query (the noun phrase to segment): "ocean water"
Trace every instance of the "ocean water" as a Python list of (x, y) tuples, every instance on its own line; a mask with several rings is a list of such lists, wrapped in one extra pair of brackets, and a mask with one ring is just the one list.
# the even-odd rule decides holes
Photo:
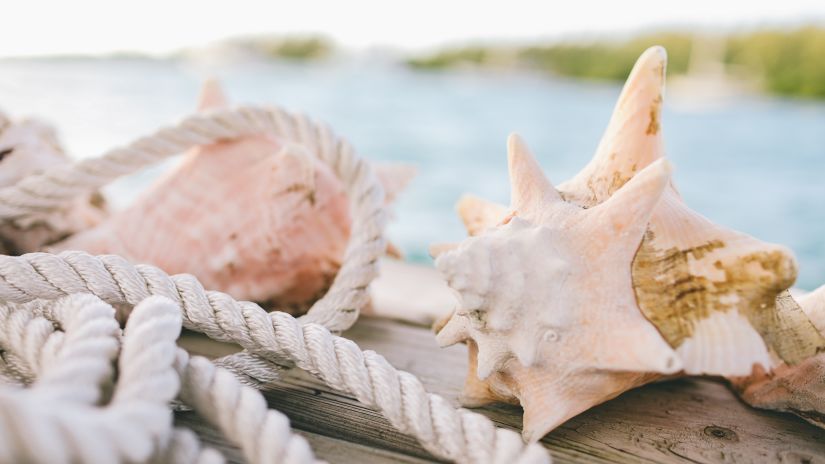
[[(508, 196), (505, 141), (509, 132), (520, 132), (536, 154), (550, 179), (561, 183), (585, 165), (594, 151), (620, 91), (619, 85), (573, 81), (517, 72), (415, 72), (379, 57), (351, 57), (346, 60), (317, 64), (297, 64), (247, 61), (230, 63), (141, 60), (137, 59), (0, 61), (0, 108), (16, 116), (29, 115), (45, 118), (55, 124), (68, 151), (75, 157), (96, 156), (105, 150), (175, 121), (193, 111), (200, 84), (206, 77), (220, 77), (234, 103), (274, 103), (325, 121), (354, 144), (359, 153), (372, 159), (400, 161), (417, 165), (420, 174), (397, 203), (388, 235), (413, 260), (426, 262), (429, 243), (461, 240), (465, 233), (454, 211), (455, 201), (466, 191), (506, 204)], [(762, 96), (739, 96), (719, 105), (674, 105), (667, 97), (662, 121), (668, 156), (676, 168), (674, 178), (687, 203), (710, 219), (768, 241), (783, 243), (795, 251), (800, 263), (799, 287), (811, 289), (825, 283), (825, 103), (785, 100)], [(118, 203), (128, 202), (161, 168), (115, 184), (110, 191)]]

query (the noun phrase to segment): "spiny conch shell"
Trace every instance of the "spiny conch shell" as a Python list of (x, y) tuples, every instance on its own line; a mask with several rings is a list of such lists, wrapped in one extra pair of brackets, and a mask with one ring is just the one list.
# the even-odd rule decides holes
[[(686, 374), (749, 375), (755, 363), (768, 368), (773, 364), (771, 353), (790, 365), (804, 360), (825, 346), (825, 341), (786, 292), (796, 278), (796, 262), (791, 252), (784, 247), (762, 242), (742, 233), (716, 225), (686, 206), (672, 184), (653, 213), (647, 233), (633, 262), (633, 287), (642, 313), (655, 325), (681, 358)], [(651, 47), (639, 58), (625, 85), (606, 131), (591, 162), (575, 177), (559, 186), (562, 197), (569, 202), (588, 208), (605, 201), (640, 170), (664, 155), (661, 127), (661, 109), (664, 93), (666, 54), (662, 47)], [(471, 233), (501, 217), (501, 208), (476, 199), (468, 199), (459, 204), (459, 210)]]
[[(115, 214), (101, 226), (58, 244), (54, 250), (79, 249), (95, 254), (114, 253), (136, 262), (152, 263), (170, 273), (190, 273), (199, 278), (205, 287), (226, 292), (236, 298), (263, 302), (284, 310), (303, 311), (326, 290), (339, 269), (349, 237), (350, 221), (347, 197), (343, 187), (330, 168), (300, 146), (284, 143), (274, 136), (256, 135), (195, 148), (186, 154), (180, 165), (158, 181), (131, 206)], [(410, 179), (412, 169), (403, 165), (378, 169), (378, 177), (386, 182), (387, 197), (392, 198)], [(217, 83), (210, 80), (201, 92), (200, 110), (224, 108), (227, 103)]]
[(508, 142), (511, 195), (510, 213), (495, 227), (485, 229), (437, 257), (436, 266), (459, 296), (460, 306), (436, 337), (442, 346), (469, 340), (471, 347), (470, 372), (462, 401), (469, 406), (496, 400), (518, 400), (524, 408), (523, 436), (530, 441), (537, 440), (568, 418), (659, 375), (677, 373), (682, 367), (679, 358), (637, 308), (631, 280), (631, 263), (647, 228), (647, 223), (669, 181), (670, 169), (665, 159), (652, 164), (603, 203), (586, 210), (565, 201), (545, 177), (522, 141), (513, 135)]
[[(25, 177), (60, 164), (68, 164), (70, 160), (61, 147), (54, 129), (46, 123), (33, 119), (13, 120), (0, 113), (0, 188), (12, 186)], [(96, 192), (79, 198), (63, 209), (20, 220), (3, 222), (0, 226), (0, 251), (4, 254), (20, 254), (34, 251), (74, 233), (87, 229), (101, 222), (106, 215), (105, 205), (101, 195)]]
[[(819, 353), (791, 366), (780, 362), (771, 370), (757, 368), (751, 376), (729, 379), (734, 389), (745, 402), (755, 407), (794, 413), (814, 425), (825, 429), (825, 353)], [(825, 285), (814, 292), (798, 297), (797, 300), (802, 309), (821, 334), (825, 335)]]
[[(636, 345), (669, 357), (675, 349), (678, 358), (672, 362), (691, 374), (748, 375), (756, 364), (770, 368), (774, 363), (770, 356), (795, 364), (818, 352), (824, 340), (786, 291), (796, 278), (796, 261), (787, 249), (720, 227), (687, 208), (672, 185), (667, 186), (651, 214), (647, 230), (632, 261), (630, 293), (638, 303), (637, 310), (653, 323), (670, 346), (663, 351), (651, 340), (634, 339)], [(437, 335), (442, 345), (469, 339), (470, 369), (462, 400), (469, 406), (497, 400), (518, 399), (525, 408), (524, 437), (535, 440), (571, 416), (624, 390), (656, 378), (668, 370), (615, 365), (592, 371), (588, 386), (568, 382), (566, 391), (560, 391), (558, 374), (547, 375), (545, 369), (532, 367), (524, 358), (505, 350), (511, 343), (534, 344), (540, 324), (511, 309), (522, 301), (511, 289), (528, 288), (532, 305), (568, 305), (570, 280), (566, 275), (562, 289), (535, 260), (544, 255), (537, 246), (523, 259), (517, 241), (506, 246), (487, 244), (487, 258), (479, 251), (474, 254), (478, 262), (464, 267), (466, 274), (456, 274), (449, 258), (442, 262), (452, 287), (462, 295), (462, 306)], [(661, 46), (646, 50), (633, 69), (593, 160), (577, 177), (561, 185), (557, 195), (569, 204), (595, 210), (609, 204), (643, 172), (658, 163), (663, 154), (660, 122), (666, 55)], [(520, 218), (525, 209), (508, 208), (468, 196), (457, 207), (471, 235), (487, 240), (502, 233), (511, 217)], [(504, 320), (512, 327), (505, 332), (488, 329), (490, 313), (508, 313)], [(551, 358), (559, 371), (578, 372), (580, 359)], [(600, 291), (605, 278), (593, 278), (591, 286), (572, 285), (583, 293)], [(494, 254), (513, 261), (504, 266), (496, 260), (494, 273), (483, 264), (489, 261)], [(532, 188), (544, 192), (539, 182), (514, 182), (514, 191)], [(601, 323), (606, 311), (596, 311), (587, 324)], [(604, 337), (618, 350), (623, 344), (612, 334)], [(554, 330), (541, 339), (566, 340)], [(604, 265), (593, 262), (589, 268), (602, 271)], [(561, 343), (557, 355), (571, 348)], [(459, 254), (460, 250), (444, 254), (445, 258)], [(466, 309), (482, 305), (484, 312)], [(563, 249), (568, 243), (561, 240), (556, 246)], [(526, 280), (541, 279), (528, 286)]]
[[(795, 281), (797, 270), (795, 258), (788, 248), (763, 242), (745, 234), (716, 225), (686, 206), (672, 185), (652, 215), (648, 231), (633, 263), (634, 287), (641, 311), (655, 324), (683, 361), (687, 374), (745, 375), (750, 373), (754, 365), (771, 366), (770, 351), (787, 362), (796, 363), (816, 352), (825, 342), (790, 298), (779, 298)], [(582, 172), (560, 187), (568, 200), (587, 207), (605, 200), (639, 170), (664, 155), (660, 117), (664, 91), (666, 55), (662, 47), (653, 47), (641, 56), (630, 76), (594, 158)]]

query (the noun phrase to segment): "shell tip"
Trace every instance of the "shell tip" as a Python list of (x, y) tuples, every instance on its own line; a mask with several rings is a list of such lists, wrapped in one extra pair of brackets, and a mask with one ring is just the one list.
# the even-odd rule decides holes
[(662, 61), (666, 61), (668, 57), (667, 52), (664, 46), (660, 45), (653, 45), (646, 50), (643, 54), (643, 57), (647, 55), (654, 56)]
[(213, 77), (210, 77), (203, 83), (198, 100), (198, 109), (201, 111), (223, 108), (228, 107), (228, 100), (223, 91), (219, 80)]

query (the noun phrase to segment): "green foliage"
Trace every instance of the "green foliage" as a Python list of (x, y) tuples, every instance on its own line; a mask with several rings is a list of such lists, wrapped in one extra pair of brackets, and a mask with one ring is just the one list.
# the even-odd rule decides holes
[(615, 44), (600, 42), (588, 44), (576, 44), (566, 43), (557, 45), (528, 47), (520, 50), (520, 58), (525, 62), (537, 68), (561, 75), (594, 79), (625, 80), (636, 60), (644, 50), (653, 45), (663, 45), (668, 51), (668, 72), (674, 74), (684, 73), (687, 69), (692, 41), (688, 34), (659, 34), (644, 36), (622, 43)]
[[(677, 75), (687, 72), (694, 43), (710, 37), (686, 32), (647, 34), (623, 41), (602, 40), (587, 42), (569, 42), (505, 48), (468, 47), (444, 50), (430, 56), (407, 60), (410, 66), (421, 69), (447, 69), (460, 65), (486, 66), (504, 62), (560, 75), (580, 78), (622, 81), (626, 78), (639, 55), (649, 46), (662, 44), (668, 51), (668, 75)], [(825, 29), (811, 26), (792, 30), (764, 30), (725, 37), (713, 35), (712, 40), (725, 42), (724, 62), (729, 68), (739, 70), (762, 83), (766, 91), (775, 94), (813, 98), (825, 98)]]
[(242, 44), (267, 56), (275, 58), (294, 60), (311, 60), (323, 58), (331, 54), (334, 48), (332, 43), (324, 37), (258, 37), (245, 40)]
[(408, 59), (406, 62), (408, 66), (418, 69), (428, 69), (435, 70), (455, 67), (461, 65), (482, 65), (486, 63), (491, 54), (491, 50), (480, 46), (470, 47), (444, 50), (429, 56)]
[(810, 27), (791, 31), (774, 30), (758, 32), (731, 37), (728, 43), (726, 61), (740, 66), (761, 76), (767, 91), (778, 94), (805, 97), (825, 98), (825, 29)]

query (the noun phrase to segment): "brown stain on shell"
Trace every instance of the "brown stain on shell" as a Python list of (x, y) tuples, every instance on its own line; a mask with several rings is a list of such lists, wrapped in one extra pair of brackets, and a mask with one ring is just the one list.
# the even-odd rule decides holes
[(711, 308), (708, 303), (712, 299), (707, 291), (711, 284), (705, 277), (692, 275), (689, 269), (689, 257), (699, 258), (707, 252), (725, 246), (720, 242), (713, 241), (699, 247), (683, 250), (674, 247), (667, 250), (658, 250), (652, 244), (654, 237), (653, 231), (648, 230), (632, 263), (632, 272), (635, 292), (638, 304), (646, 318), (656, 326), (670, 345), (676, 349), (693, 334), (694, 324), (710, 315)]
[[(672, 347), (677, 348), (693, 334), (695, 323), (711, 315), (711, 311), (727, 311), (736, 308), (748, 319), (770, 348), (786, 363), (795, 364), (825, 349), (825, 338), (818, 332), (787, 291), (795, 279), (796, 271), (788, 272), (787, 256), (777, 251), (743, 255), (732, 262), (715, 262), (715, 267), (726, 275), (721, 283), (690, 272), (689, 258), (700, 260), (708, 253), (726, 245), (720, 241), (710, 241), (702, 245), (684, 249), (676, 247), (661, 250), (656, 247), (653, 233), (649, 228), (632, 263), (632, 278), (638, 304), (643, 313), (659, 330)], [(588, 178), (586, 193), (561, 192), (563, 200), (587, 208), (600, 204), (599, 198), (607, 198), (624, 185), (638, 170), (634, 164), (628, 173), (616, 170), (607, 175)], [(655, 123), (657, 131), (661, 102), (660, 97), (651, 109), (651, 124)], [(737, 295), (740, 299), (738, 304), (719, 301), (726, 295)], [(754, 267), (765, 272), (753, 273)], [(611, 158), (619, 155), (612, 153)]]
[(657, 134), (660, 130), (660, 116), (663, 99), (660, 94), (654, 101), (650, 109), (650, 121), (646, 130), (646, 135), (653, 135)]
[(759, 251), (744, 254), (724, 263), (718, 260), (712, 264), (725, 275), (723, 279), (717, 280), (691, 273), (690, 262), (707, 258), (710, 253), (728, 246), (722, 240), (713, 240), (701, 245), (684, 249), (677, 248), (659, 249), (655, 246), (655, 234), (649, 229), (632, 263), (632, 274), (637, 301), (642, 312), (659, 330), (670, 345), (676, 348), (693, 335), (696, 323), (710, 316), (712, 312), (736, 310), (748, 319), (770, 348), (785, 362), (793, 364), (815, 354), (825, 346), (825, 341), (786, 291), (796, 277), (795, 267), (788, 267), (788, 256), (779, 250)]
[[(629, 181), (639, 170), (638, 166), (634, 163), (627, 172), (620, 170), (613, 171), (609, 176), (596, 176), (588, 178), (587, 183), (587, 194), (578, 196), (575, 192), (559, 191), (560, 196), (567, 202), (575, 204), (586, 209), (595, 206), (601, 202), (598, 198), (607, 198), (611, 196)], [(611, 159), (619, 156), (615, 152), (610, 155)]]
[(316, 200), (316, 192), (314, 188), (310, 185), (305, 184), (301, 183), (296, 183), (286, 187), (283, 192), (287, 194), (298, 193), (304, 193), (305, 197), (304, 198), (311, 206), (315, 206)]

